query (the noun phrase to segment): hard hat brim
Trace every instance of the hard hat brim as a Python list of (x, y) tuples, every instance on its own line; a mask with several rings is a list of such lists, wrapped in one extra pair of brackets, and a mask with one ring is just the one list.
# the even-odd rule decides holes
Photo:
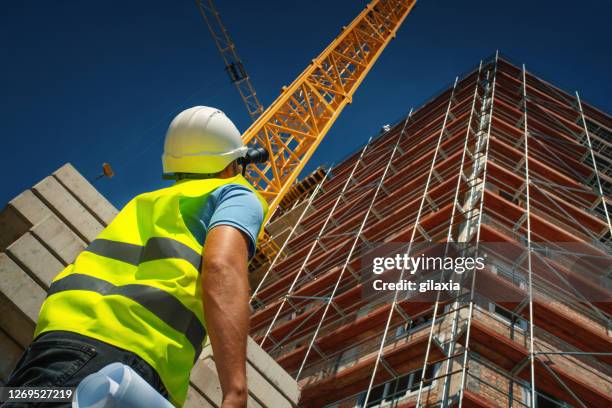
[(203, 174), (216, 173), (221, 171), (234, 160), (245, 156), (248, 150), (247, 146), (243, 146), (228, 152), (199, 152), (191, 154), (177, 155), (172, 155), (166, 153), (162, 155), (163, 173), (201, 173)]

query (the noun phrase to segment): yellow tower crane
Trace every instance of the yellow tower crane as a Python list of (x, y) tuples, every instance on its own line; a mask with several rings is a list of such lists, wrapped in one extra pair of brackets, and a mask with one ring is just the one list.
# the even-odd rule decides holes
[(373, 0), (367, 6), (318, 57), (313, 60), (291, 85), (284, 87), (281, 94), (243, 134), (245, 144), (264, 147), (270, 154), (270, 162), (264, 166), (250, 168), (248, 179), (270, 204), (270, 215), (274, 212), (279, 203), (325, 136), (346, 105), (351, 102), (352, 96), (415, 4), (416, 0)]
[(269, 203), (269, 215), (273, 214), (276, 208), (346, 105), (351, 103), (352, 96), (415, 4), (417, 0), (373, 0), (366, 7), (329, 45), (295, 80), (291, 85), (282, 88), (282, 94), (259, 116), (257, 106), (261, 106), (244, 67), (214, 5), (211, 0), (196, 0), (201, 12), (225, 61), (227, 70), (238, 88), (250, 114), (255, 121), (243, 135), (244, 143), (254, 147), (264, 147), (270, 153), (270, 161), (265, 165), (251, 166), (247, 174), (248, 179)]
[[(294, 81), (291, 85), (283, 87), (281, 94), (264, 112), (244, 66), (212, 0), (195, 0), (225, 62), (227, 71), (240, 94), (249, 114), (254, 122), (243, 135), (244, 143), (253, 147), (263, 147), (269, 152), (270, 160), (266, 165), (249, 166), (246, 177), (269, 203), (268, 219), (272, 216), (310, 158), (346, 105), (350, 103), (355, 92), (415, 4), (417, 0), (373, 0), (366, 7), (328, 46)], [(251, 263), (251, 268), (256, 268), (276, 257), (279, 246), (265, 233), (259, 240), (257, 254)]]

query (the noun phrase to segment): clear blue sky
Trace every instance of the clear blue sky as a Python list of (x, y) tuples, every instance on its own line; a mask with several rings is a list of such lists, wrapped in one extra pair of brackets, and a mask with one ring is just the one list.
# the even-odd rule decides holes
[[(196, 104), (220, 107), (244, 130), (250, 122), (238, 94), (227, 78), (220, 58), (193, 1), (149, 1), (87, 1), (5, 2), (0, 19), (0, 41), (3, 57), (0, 66), (0, 133), (2, 140), (0, 167), (0, 205), (67, 162), (72, 162), (87, 178), (93, 178), (106, 160), (114, 166), (116, 177), (95, 182), (96, 187), (118, 207), (126, 203), (133, 194), (162, 187), (160, 158), (164, 133), (171, 118), (180, 110)], [(417, 106), (497, 49), (543, 78), (571, 92), (579, 90), (584, 100), (607, 112), (612, 112), (611, 87), (612, 58), (609, 17), (612, 13), (612, 3), (603, 0), (561, 1), (420, 0), (398, 33), (316, 153), (308, 168), (344, 157), (387, 123), (396, 121), (413, 106)], [(217, 1), (217, 5), (245, 63), (264, 106), (272, 102), (282, 86), (290, 83), (301, 71), (367, 3), (358, 0), (260, 1)]]

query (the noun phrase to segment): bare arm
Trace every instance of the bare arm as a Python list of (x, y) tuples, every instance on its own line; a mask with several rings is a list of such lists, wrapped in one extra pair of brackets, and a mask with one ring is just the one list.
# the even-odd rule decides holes
[(223, 394), (223, 408), (246, 407), (247, 397), (246, 370), (246, 348), (250, 314), (248, 272), (248, 239), (239, 229), (230, 226), (220, 225), (210, 229), (207, 237), (203, 256), (202, 289), (205, 317)]

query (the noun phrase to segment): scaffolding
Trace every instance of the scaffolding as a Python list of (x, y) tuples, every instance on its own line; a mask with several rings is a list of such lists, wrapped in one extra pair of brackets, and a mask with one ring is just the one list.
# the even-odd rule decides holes
[[(610, 255), (612, 231), (608, 206), (612, 187), (612, 117), (551, 85), (497, 53), (454, 81), (452, 85), (382, 133), (369, 139), (362, 149), (330, 169), (309, 196), (293, 207), (295, 224), (283, 235), (282, 253), (266, 266), (252, 297), (251, 336), (302, 385), (301, 407), (412, 407), (436, 406), (521, 407), (555, 406), (606, 407), (612, 405), (611, 338)], [(459, 281), (461, 289), (436, 292), (436, 296), (407, 296), (401, 291), (372, 295), (366, 293), (364, 254), (393, 243), (407, 254), (427, 253), (434, 244), (459, 245), (463, 254), (486, 254), (487, 267), (459, 274), (437, 271), (425, 276), (408, 276), (415, 280)]]

